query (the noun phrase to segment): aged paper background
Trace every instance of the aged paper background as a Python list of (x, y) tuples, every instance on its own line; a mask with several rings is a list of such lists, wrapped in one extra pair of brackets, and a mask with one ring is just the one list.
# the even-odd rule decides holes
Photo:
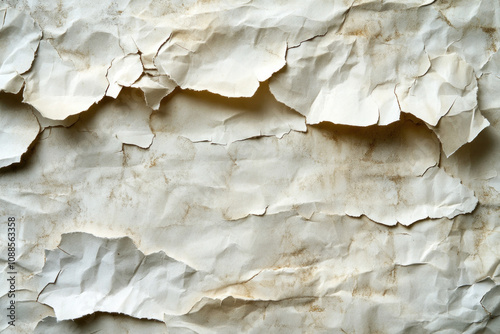
[[(0, 2), (0, 190), (2, 282), (1, 289), (2, 333), (500, 333), (500, 57), (499, 46), (500, 8), (498, 1), (364, 0), (267, 1), (263, 0), (78, 1), (4, 0)], [(15, 218), (15, 265), (9, 258), (8, 218)], [(7, 315), (14, 300), (15, 323)]]

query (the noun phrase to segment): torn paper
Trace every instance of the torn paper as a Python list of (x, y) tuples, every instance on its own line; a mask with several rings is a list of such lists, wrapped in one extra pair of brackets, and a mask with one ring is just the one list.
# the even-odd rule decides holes
[(15, 328), (6, 321), (0, 322), (1, 333), (134, 332), (193, 332), (208, 333), (263, 332), (404, 333), (409, 332), (498, 333), (499, 240), (499, 107), (498, 5), (497, 1), (459, 2), (422, 0), (377, 2), (371, 1), (169, 1), (59, 2), (6, 0), (2, 2), (0, 37), (7, 47), (0, 51), (1, 114), (3, 119), (4, 147), (15, 152), (0, 170), (0, 213), (5, 224), (16, 218), (15, 274), (9, 273), (8, 229), (0, 234), (1, 281), (14, 283), (0, 285), (0, 305), (15, 304)]
[(454, 153), (465, 144), (473, 141), (481, 131), (490, 125), (490, 123), (479, 111), (477, 107), (471, 111), (460, 113), (456, 115), (447, 115), (441, 118), (438, 125), (436, 127), (428, 126), (434, 131), (441, 142), (443, 151), (448, 157)]
[(37, 334), (81, 333), (94, 333), (98, 332), (111, 333), (115, 332), (128, 333), (141, 333), (162, 334), (166, 333), (166, 327), (164, 323), (157, 321), (153, 321), (142, 319), (138, 319), (118, 314), (97, 313), (79, 320), (57, 321), (56, 317), (48, 317), (43, 319), (36, 327), (33, 332)]
[(189, 5), (183, 20), (175, 20), (181, 25), (173, 31), (171, 36), (159, 50), (153, 62), (160, 72), (167, 74), (181, 87), (196, 90), (204, 90), (230, 97), (248, 97), (253, 95), (261, 82), (266, 80), (285, 65), (285, 56), (288, 47), (296, 45), (303, 41), (327, 32), (330, 19), (338, 25), (342, 16), (349, 8), (342, 0), (329, 3), (319, 1), (307, 2), (289, 1), (273, 5), (265, 1), (256, 1), (250, 4), (243, 0), (226, 4), (197, 2)]
[[(41, 281), (45, 286), (37, 300), (54, 308), (58, 320), (79, 318), (97, 311), (128, 314), (139, 318), (162, 319), (164, 313), (175, 314), (188, 312), (198, 298), (199, 292), (210, 280), (206, 273), (198, 272), (185, 264), (169, 257), (162, 253), (155, 253), (146, 256), (135, 247), (129, 238), (109, 240), (101, 239), (88, 234), (75, 233), (64, 236), (56, 252), (46, 253), (47, 261)], [(58, 291), (61, 287), (65, 291), (67, 298), (60, 299)], [(104, 281), (110, 282), (104, 285), (97, 283)], [(64, 271), (59, 265), (64, 262)], [(158, 285), (158, 280), (162, 280), (163, 284)], [(183, 278), (189, 276), (188, 281)], [(93, 282), (99, 284), (94, 286)]]
[[(197, 2), (168, 4), (144, 4), (121, 2), (110, 5), (100, 2), (85, 5), (86, 11), (79, 11), (79, 4), (64, 3), (58, 4), (13, 2), (12, 6), (32, 14), (44, 32), (43, 44), (31, 73), (26, 79), (30, 83), (24, 95), (26, 101), (36, 107), (45, 117), (60, 119), (83, 111), (101, 99), (108, 89), (107, 80), (110, 84), (109, 95), (116, 96), (119, 84), (115, 72), (128, 72), (134, 66), (128, 75), (135, 77), (139, 69), (129, 61), (121, 61), (131, 54), (139, 54), (144, 68), (166, 74), (183, 88), (206, 90), (226, 96), (252, 96), (261, 82), (266, 80), (285, 65), (285, 56), (288, 46), (298, 45), (302, 41), (326, 32), (331, 19), (340, 18), (349, 8), (341, 0), (318, 12), (317, 6), (323, 2), (304, 5), (299, 2), (287, 2), (274, 7), (260, 1), (251, 6), (242, 1), (224, 5)], [(57, 113), (53, 110), (55, 106), (55, 91), (63, 102)], [(211, 25), (212, 29), (206, 29), (207, 24)], [(95, 82), (90, 84), (91, 76)]]
[(148, 71), (138, 80), (130, 87), (140, 88), (143, 91), (145, 100), (148, 106), (154, 110), (158, 110), (160, 106), (162, 99), (171, 93), (178, 85), (166, 75), (160, 75), (157, 73), (150, 73), (154, 71)]
[(305, 118), (285, 105), (275, 102), (269, 92), (267, 85), (263, 84), (252, 99), (230, 99), (207, 93), (198, 93), (187, 91), (181, 91), (171, 97), (167, 105), (160, 109), (154, 119), (157, 120), (155, 128), (164, 132), (176, 132), (194, 142), (201, 142), (205, 141), (217, 144), (226, 145), (236, 141), (265, 136), (274, 136), (281, 138), (292, 131), (306, 132)]
[[(313, 317), (312, 322), (326, 329), (346, 328), (365, 331), (372, 326), (380, 330), (389, 330), (393, 328), (407, 328), (412, 325), (434, 332), (442, 327), (443, 322), (449, 322), (449, 329), (464, 331), (472, 322), (474, 331), (494, 326), (490, 322), (490, 315), (495, 312), (498, 287), (491, 279), (481, 280), (473, 284), (459, 285), (444, 292), (440, 295), (434, 294), (426, 281), (415, 282), (408, 277), (425, 276), (440, 287), (449, 286), (450, 281), (440, 278), (438, 268), (422, 263), (379, 268), (353, 274), (356, 279), (347, 283), (342, 277), (334, 277), (327, 275), (333, 263), (320, 262), (298, 267), (277, 267), (261, 270), (245, 280), (232, 284), (223, 284), (170, 258), (164, 254), (156, 253), (145, 256), (135, 248), (129, 239), (104, 239), (81, 233), (71, 233), (63, 236), (59, 249), (47, 253), (47, 262), (40, 281), (54, 280), (40, 294), (39, 300), (54, 307), (59, 320), (72, 315), (77, 318), (86, 313), (90, 305), (95, 310), (107, 310), (113, 313), (117, 310), (141, 319), (140, 310), (148, 309), (150, 303), (157, 303), (157, 308), (150, 310), (149, 315), (155, 317), (164, 312), (168, 329), (183, 327), (196, 331), (209, 331), (214, 326), (226, 332), (234, 331), (241, 326), (251, 326), (255, 328), (274, 328), (272, 322), (286, 326), (292, 315), (286, 312), (289, 307), (296, 308), (296, 319), (301, 319), (306, 310), (318, 315), (327, 314), (338, 320), (329, 324)], [(160, 277), (171, 283), (155, 288), (155, 298), (140, 301), (151, 293), (151, 285), (147, 283)], [(359, 320), (376, 306), (376, 300), (381, 304), (372, 325)], [(427, 303), (429, 298), (435, 301), (447, 301), (432, 310), (422, 310), (415, 306)], [(64, 305), (82, 297), (81, 290), (84, 285), (93, 302)], [(340, 303), (358, 311), (358, 315), (352, 319), (344, 319), (341, 315), (346, 309), (338, 307)], [(169, 305), (177, 304), (176, 310), (182, 310), (184, 303), (194, 303), (185, 314), (172, 314)], [(400, 310), (399, 317), (389, 322), (378, 321), (387, 317), (396, 309)], [(366, 284), (376, 278), (382, 280), (380, 286), (370, 286)], [(214, 322), (206, 320), (216, 316), (220, 311), (227, 314)], [(240, 314), (255, 314), (259, 316), (250, 317), (242, 323)], [(209, 285), (222, 285), (219, 289), (206, 290)], [(318, 295), (321, 288), (328, 293)], [(428, 294), (415, 294), (424, 291), (432, 292)], [(96, 283), (104, 281), (109, 283), (104, 285)], [(140, 309), (135, 309), (132, 305), (140, 305)], [(440, 320), (435, 314), (442, 315)], [(65, 271), (61, 270), (64, 262)]]
[(22, 103), (15, 97), (4, 94), (0, 94), (0, 142), (2, 147), (0, 151), (0, 168), (16, 163), (20, 162), (22, 156), (28, 149), (39, 133), (40, 127), (31, 107)]
[(108, 70), (107, 76), (109, 84), (106, 95), (111, 97), (116, 98), (123, 87), (129, 87), (137, 81), (143, 72), (143, 66), (141, 62), (140, 55), (136, 54), (130, 54), (123, 57), (114, 60), (111, 66)]
[(430, 67), (425, 74), (417, 78), (409, 86), (402, 85), (398, 87), (397, 92), (399, 102), (403, 111), (410, 113), (423, 120), (431, 126), (435, 126), (444, 115), (454, 116), (466, 112), (471, 113), (473, 109), (477, 106), (477, 85), (472, 68), (456, 54), (447, 55), (435, 58), (430, 61)]
[(0, 31), (0, 67), (0, 91), (17, 94), (20, 91), (24, 83), (22, 74), (29, 70), (34, 59), (42, 33), (38, 25), (29, 14), (8, 7), (0, 8), (0, 16), (1, 20)]
[[(57, 120), (63, 120), (69, 116), (77, 114), (87, 109), (92, 105), (102, 99), (108, 86), (105, 75), (98, 75), (99, 72), (106, 72), (105, 68), (98, 68), (83, 72), (80, 72), (73, 62), (61, 59), (56, 49), (48, 41), (41, 41), (32, 70), (25, 76), (26, 84), (24, 95), (24, 102), (29, 103), (39, 111), (44, 117)], [(49, 72), (49, 76), (44, 74)]]
[[(364, 126), (374, 124), (385, 125), (398, 120), (401, 111), (410, 113), (432, 126), (436, 125), (443, 116), (454, 116), (465, 113), (460, 119), (461, 129), (469, 133), (458, 140), (448, 125), (443, 125), (438, 133), (446, 154), (450, 155), (460, 147), (474, 138), (487, 125), (487, 121), (477, 122), (482, 117), (477, 108), (477, 88), (476, 79), (481, 73), (479, 69), (484, 63), (476, 58), (472, 64), (467, 63), (468, 50), (452, 47), (452, 52), (444, 46), (464, 43), (459, 39), (469, 33), (465, 26), (459, 29), (448, 23), (441, 5), (416, 7), (400, 11), (390, 5), (384, 11), (377, 5), (371, 6), (360, 4), (348, 12), (340, 31), (331, 30), (324, 36), (315, 38), (287, 51), (287, 66), (270, 80), (271, 91), (277, 99), (305, 115), (308, 124), (316, 124), (325, 121), (340, 124)], [(478, 42), (479, 48), (492, 54), (491, 50), (479, 42), (491, 38), (488, 29), (478, 29)]]
[[(28, 179), (42, 177), (48, 182), (28, 189), (21, 184), (5, 187), (5, 196), (12, 197), (18, 191), (32, 193), (31, 208), (44, 207), (46, 198), (41, 195), (58, 185), (58, 200), (53, 202), (55, 211), (66, 210), (61, 204), (78, 206), (81, 219), (95, 220), (102, 209), (124, 219), (138, 215), (135, 208), (139, 206), (161, 215), (182, 211), (196, 203), (216, 211), (231, 221), (251, 215), (269, 214), (292, 210), (309, 217), (315, 212), (337, 215), (366, 216), (378, 222), (389, 225), (400, 223), (408, 225), (424, 218), (453, 217), (458, 214), (470, 212), (475, 208), (477, 200), (472, 192), (435, 166), (439, 160), (439, 146), (428, 129), (407, 121), (389, 128), (354, 129), (319, 127), (309, 127), (307, 134), (293, 131), (279, 139), (275, 137), (261, 137), (247, 141), (237, 141), (226, 147), (213, 145), (209, 142), (194, 143), (183, 134), (183, 128), (172, 128), (170, 118), (179, 119), (185, 113), (182, 108), (161, 110), (152, 114), (150, 129), (148, 122), (150, 113), (141, 98), (130, 92), (101, 106), (70, 128), (52, 128), (48, 137), (39, 143), (36, 157), (40, 162)], [(226, 122), (226, 128), (212, 130), (212, 133), (237, 133), (239, 124)], [(76, 175), (99, 183), (99, 187), (94, 187), (92, 182), (79, 182), (70, 187)], [(74, 172), (61, 173), (61, 161), (68, 163)], [(122, 143), (135, 144), (140, 147), (149, 147), (146, 151), (126, 145), (122, 147)], [(195, 94), (189, 97), (196, 102), (199, 97)], [(183, 107), (191, 108), (192, 103), (185, 103)], [(282, 108), (276, 101), (273, 108)]]

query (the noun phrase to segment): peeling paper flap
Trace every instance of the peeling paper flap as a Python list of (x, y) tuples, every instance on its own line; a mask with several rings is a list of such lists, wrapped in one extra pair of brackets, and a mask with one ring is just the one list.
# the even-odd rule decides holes
[[(368, 287), (363, 284), (382, 277), (376, 273), (389, 268), (381, 268), (356, 274), (357, 278), (352, 288), (344, 287), (346, 294), (342, 290), (332, 294), (317, 296), (317, 289), (325, 285), (333, 291), (339, 288), (337, 280), (327, 275), (329, 264), (325, 263), (312, 267), (271, 269), (260, 271), (245, 281), (234, 284), (224, 285), (161, 253), (146, 255), (136, 249), (129, 238), (109, 239), (98, 238), (86, 233), (63, 234), (59, 249), (47, 252), (47, 261), (41, 276), (42, 282), (52, 282), (46, 285), (39, 297), (39, 301), (52, 305), (60, 321), (71, 315), (77, 318), (93, 309), (98, 312), (105, 310), (111, 313), (122, 312), (140, 318), (146, 318), (143, 310), (150, 310), (149, 315), (159, 315), (164, 312), (164, 320), (168, 328), (185, 328), (197, 331), (209, 330), (214, 327), (227, 330), (252, 325), (256, 328), (269, 328), (287, 326), (291, 319), (301, 319), (304, 312), (321, 312), (335, 319), (344, 312), (332, 307), (340, 302), (361, 313), (355, 321), (363, 328), (368, 326), (361, 318), (372, 310), (378, 302), (408, 302), (407, 307), (415, 311), (418, 307), (409, 303), (412, 299), (420, 305), (430, 298), (450, 302), (435, 310), (451, 323), (454, 330), (460, 331), (474, 323), (480, 323), (497, 313), (495, 303), (498, 293), (498, 285), (489, 279), (443, 291), (442, 295), (423, 295), (416, 292), (428, 290), (429, 282), (411, 280), (406, 277), (424, 277), (435, 284), (443, 284), (434, 267), (425, 264), (395, 265), (392, 271), (396, 277), (402, 277), (395, 282), (396, 290), (407, 291), (398, 297), (382, 294), (382, 287)], [(430, 331), (437, 331), (441, 327), (434, 311), (426, 320), (425, 328)], [(405, 320), (397, 317), (394, 321), (377, 326), (381, 328), (401, 328)], [(172, 307), (182, 309), (188, 303), (193, 304), (184, 314), (173, 314), (167, 311)], [(380, 318), (389, 318), (393, 308), (381, 308)], [(222, 289), (201, 292), (198, 288), (207, 288), (219, 284)], [(328, 324), (328, 328), (341, 328), (343, 321)], [(369, 298), (374, 292), (379, 295), (376, 301)], [(147, 299), (151, 293), (153, 285), (155, 298)], [(154, 285), (160, 280), (169, 284)], [(249, 314), (259, 315), (255, 317), (242, 317)], [(278, 285), (285, 289), (274, 289)], [(85, 286), (85, 294), (80, 293)], [(100, 316), (109, 319), (109, 315)], [(192, 298), (195, 294), (199, 299)]]
[(132, 318), (124, 315), (118, 314), (96, 313), (82, 319), (75, 320), (59, 321), (54, 317), (47, 317), (40, 321), (34, 330), (34, 334), (48, 334), (71, 333), (97, 333), (101, 331), (105, 333), (113, 333), (115, 332), (128, 333), (166, 334), (166, 327), (164, 323), (156, 321)]
[(143, 67), (141, 62), (140, 55), (134, 54), (130, 54), (120, 58), (114, 60), (111, 66), (108, 71), (107, 75), (109, 86), (106, 92), (106, 95), (111, 97), (116, 98), (121, 90), (122, 87), (129, 87), (137, 81), (143, 72)]
[[(299, 2), (289, 2), (269, 7), (266, 1), (257, 1), (251, 7), (245, 2), (214, 6), (210, 3), (146, 4), (117, 2), (110, 6), (99, 2), (84, 6), (86, 10), (82, 12), (78, 10), (80, 4), (63, 3), (58, 6), (46, 3), (12, 4), (22, 10), (31, 13), (44, 32), (43, 44), (29, 75), (24, 77), (28, 84), (24, 95), (25, 101), (33, 105), (47, 118), (61, 119), (85, 110), (106, 95), (116, 97), (120, 86), (129, 86), (141, 71), (138, 62), (129, 56), (136, 53), (147, 70), (157, 70), (162, 74), (168, 74), (180, 87), (198, 90), (206, 90), (227, 96), (252, 96), (261, 83), (285, 65), (285, 56), (288, 45), (297, 45), (304, 40), (326, 32), (330, 19), (340, 17), (348, 8), (342, 1), (330, 4), (320, 12), (313, 2), (298, 11)], [(106, 84), (106, 76), (109, 70), (110, 88)], [(62, 103), (56, 108), (55, 96)], [(209, 23), (214, 29), (205, 29)]]
[[(93, 113), (88, 115), (85, 114), (81, 116), (82, 120), (81, 123), (87, 123), (87, 130), (110, 134), (124, 144), (133, 145), (146, 149), (150, 147), (154, 139), (154, 135), (149, 124), (152, 110), (144, 104), (144, 100), (139, 91), (127, 88), (122, 90), (120, 95), (117, 100), (107, 100), (102, 102), (99, 108), (92, 109)], [(94, 113), (104, 113), (105, 117), (93, 117)]]
[(63, 120), (69, 116), (79, 113), (86, 110), (93, 104), (99, 101), (104, 96), (108, 83), (105, 77), (99, 75), (99, 69), (95, 68), (86, 72), (80, 72), (71, 61), (64, 61), (58, 56), (57, 52), (49, 42), (41, 41), (32, 70), (25, 75), (26, 85), (24, 92), (24, 102), (28, 103), (35, 107), (44, 117), (56, 120)]
[(431, 60), (431, 68), (422, 76), (417, 78), (409, 87), (399, 86), (397, 92), (400, 104), (403, 111), (410, 113), (423, 120), (430, 125), (435, 126), (444, 115), (454, 116), (464, 112), (471, 112), (477, 105), (477, 85), (472, 68), (455, 54), (445, 55)]
[(0, 141), (1, 145), (0, 154), (0, 168), (8, 166), (21, 161), (21, 157), (36, 138), (40, 130), (40, 127), (31, 107), (22, 103), (11, 96), (0, 94)]
[(166, 256), (163, 252), (145, 255), (136, 248), (131, 239), (127, 238), (113, 239), (104, 239), (83, 233), (71, 233), (63, 235), (58, 250), (46, 252), (46, 263), (40, 277), (41, 291), (37, 301), (53, 307), (58, 320), (75, 319), (98, 311), (128, 314), (138, 318), (162, 319), (164, 313), (173, 314), (182, 314), (188, 312), (197, 299), (198, 290), (205, 285), (206, 273), (201, 273), (181, 262)]
[[(233, 38), (240, 42), (258, 39), (259, 31), (251, 32), (244, 31), (234, 31), (234, 35), (216, 35), (208, 46), (198, 39), (194, 39), (185, 32), (174, 34), (170, 40), (161, 48), (155, 60), (155, 64), (162, 74), (168, 74), (182, 89), (204, 90), (230, 97), (250, 97), (255, 93), (261, 81), (265, 81), (274, 73), (285, 65), (285, 55), (287, 46), (285, 42), (273, 47), (273, 52), (268, 51), (265, 47), (254, 46), (250, 43), (242, 43), (233, 48), (228, 46), (233, 44)], [(260, 63), (259, 67), (254, 66), (255, 62)], [(192, 68), (199, 68), (193, 74)], [(217, 74), (213, 73), (216, 68)]]
[(442, 144), (442, 148), (447, 157), (449, 157), (465, 144), (473, 141), (481, 131), (490, 125), (489, 121), (483, 117), (479, 110), (476, 107), (473, 111), (460, 113), (456, 115), (444, 116), (436, 127), (429, 126), (437, 135)]
[(16, 303), (16, 328), (0, 322), (0, 332), (38, 333), (101, 332), (201, 333), (274, 332), (404, 333), (409, 332), (497, 333), (500, 326), (499, 308), (500, 102), (499, 2), (495, 0), (470, 1), (394, 0), (304, 0), (160, 1), (147, 0), (85, 1), (3, 0), (0, 4), (0, 206), (3, 222), (16, 220), (15, 246), (10, 245), (11, 234), (0, 233), (1, 281), (11, 282), (10, 255), (15, 248), (16, 284), (0, 285), (0, 305)]
[(174, 91), (177, 86), (177, 84), (173, 81), (166, 75), (155, 75), (145, 74), (130, 87), (139, 88), (143, 91), (146, 102), (148, 106), (154, 110), (158, 110), (162, 99)]
[(276, 102), (268, 90), (267, 84), (262, 86), (251, 99), (230, 99), (207, 93), (192, 92), (186, 91), (179, 92), (170, 99), (168, 104), (161, 108), (159, 112), (153, 117), (155, 121), (154, 125), (156, 129), (165, 132), (175, 132), (193, 142), (207, 141), (216, 144), (226, 145), (236, 141), (265, 136), (274, 136), (281, 138), (292, 131), (307, 131), (304, 117), (282, 104)]
[(40, 28), (28, 14), (7, 7), (0, 9), (0, 16), (1, 20), (0, 31), (0, 91), (17, 94), (22, 88), (24, 81), (21, 75), (30, 69), (32, 63), (35, 57), (35, 53), (42, 35)]

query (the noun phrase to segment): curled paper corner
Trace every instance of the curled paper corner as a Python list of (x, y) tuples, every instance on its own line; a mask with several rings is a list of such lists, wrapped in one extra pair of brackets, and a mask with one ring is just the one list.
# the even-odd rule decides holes
[(118, 95), (123, 87), (130, 87), (136, 82), (143, 73), (144, 69), (142, 64), (140, 54), (128, 54), (122, 57), (116, 58), (112, 62), (106, 76), (109, 83), (109, 85), (106, 91), (106, 96), (117, 98)]
[(40, 131), (40, 126), (31, 106), (22, 103), (16, 99), (16, 97), (9, 94), (0, 94), (0, 143), (1, 147), (0, 152), (0, 168), (8, 166), (20, 162), (22, 157), (27, 151), (30, 146), (34, 143)]
[(428, 125), (429, 128), (432, 129), (438, 138), (442, 145), (442, 150), (448, 158), (464, 145), (471, 142), (486, 128), (491, 124), (481, 113), (478, 108), (474, 108), (472, 111), (459, 113), (459, 114), (450, 116), (446, 115), (440, 119), (438, 124), (435, 126)]
[(133, 84), (130, 86), (132, 87), (141, 89), (143, 92), (145, 101), (148, 106), (154, 110), (158, 110), (160, 108), (160, 104), (163, 98), (167, 96), (173, 92), (178, 85), (166, 75), (161, 75), (153, 71), (147, 71)]

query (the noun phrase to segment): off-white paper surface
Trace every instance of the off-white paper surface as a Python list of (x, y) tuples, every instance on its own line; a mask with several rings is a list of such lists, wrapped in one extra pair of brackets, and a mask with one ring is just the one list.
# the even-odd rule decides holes
[[(475, 1), (210, 1), (5, 1), (0, 4), (0, 255), (2, 265), (0, 303), (3, 310), (0, 331), (6, 333), (486, 333), (500, 333), (500, 106), (499, 3), (491, 0)], [(7, 227), (15, 219), (15, 246)], [(14, 320), (8, 317), (9, 305), (15, 305)]]
[(23, 79), (21, 75), (30, 69), (42, 35), (41, 31), (38, 25), (28, 13), (11, 8), (4, 4), (0, 4), (0, 15), (1, 19), (0, 32), (0, 45), (2, 46), (0, 50), (0, 91), (4, 91), (10, 93), (18, 93), (21, 89), (23, 85)]
[(0, 167), (4, 167), (21, 161), (22, 156), (28, 149), (39, 133), (40, 127), (31, 107), (23, 104), (13, 96), (4, 95), (0, 95), (0, 140), (1, 144), (0, 159)]

